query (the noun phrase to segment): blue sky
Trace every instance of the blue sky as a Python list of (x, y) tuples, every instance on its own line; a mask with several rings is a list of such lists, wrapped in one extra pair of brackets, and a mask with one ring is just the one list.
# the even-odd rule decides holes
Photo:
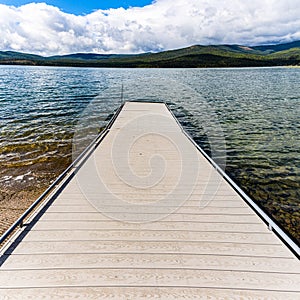
[(198, 44), (204, 45), (219, 44), (237, 44), (249, 46), (255, 45), (283, 43), (300, 40), (300, 20), (299, 16), (300, 0), (192, 0), (127, 0), (119, 1), (71, 0), (67, 1), (57, 0), (50, 0), (46, 2), (38, 2), (11, 0), (0, 0), (0, 51), (8, 50), (38, 54), (46, 56), (82, 52), (86, 53), (117, 54), (155, 52), (186, 47)]
[(56, 6), (65, 12), (74, 14), (79, 15), (87, 14), (95, 10), (100, 9), (118, 8), (121, 7), (125, 8), (134, 7), (142, 7), (146, 5), (151, 4), (152, 0), (106, 0), (108, 1), (100, 0), (49, 0), (41, 1), (37, 0), (33, 1), (27, 0), (0, 0), (0, 3), (8, 5), (19, 6), (33, 2), (44, 2), (50, 5)]

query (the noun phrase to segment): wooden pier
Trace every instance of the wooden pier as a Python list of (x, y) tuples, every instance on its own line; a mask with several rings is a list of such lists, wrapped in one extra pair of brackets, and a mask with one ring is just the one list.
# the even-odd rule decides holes
[(295, 254), (285, 245), (203, 155), (187, 137), (164, 103), (153, 103), (126, 102), (114, 121), (91, 150), (68, 174), (26, 224), (13, 235), (1, 250), (0, 287), (0, 299), (286, 299), (300, 299), (300, 263)]

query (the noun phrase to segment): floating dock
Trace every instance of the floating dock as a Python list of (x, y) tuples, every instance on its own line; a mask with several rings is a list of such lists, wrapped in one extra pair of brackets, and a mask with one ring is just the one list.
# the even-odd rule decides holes
[(11, 237), (1, 250), (0, 287), (0, 299), (201, 299), (300, 299), (300, 265), (297, 256), (299, 249), (294, 245), (293, 251), (277, 236), (254, 210), (246, 200), (194, 144), (180, 126), (165, 104), (155, 103), (126, 102), (111, 124), (78, 163), (72, 167), (26, 224)]

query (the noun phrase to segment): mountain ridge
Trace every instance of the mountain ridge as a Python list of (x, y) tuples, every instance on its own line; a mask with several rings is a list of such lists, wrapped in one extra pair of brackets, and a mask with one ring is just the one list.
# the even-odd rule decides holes
[(127, 54), (108, 54), (86, 53), (75, 53), (64, 55), (46, 56), (42, 56), (34, 54), (11, 51), (0, 51), (0, 64), (4, 65), (30, 65), (53, 66), (95, 67), (166, 67), (170, 68), (175, 67), (196, 67), (238, 67), (275, 66), (300, 65), (300, 41), (293, 41), (295, 42), (273, 45), (251, 46), (234, 44), (212, 45), (195, 45), (183, 48), (153, 53)]

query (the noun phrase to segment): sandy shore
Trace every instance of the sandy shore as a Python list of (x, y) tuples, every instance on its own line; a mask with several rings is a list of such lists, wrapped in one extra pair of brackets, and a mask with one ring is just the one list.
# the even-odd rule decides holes
[(37, 186), (39, 187), (33, 186), (29, 186), (21, 190), (12, 190), (9, 188), (2, 186), (0, 188), (0, 235), (2, 235), (26, 210), (43, 192), (48, 186), (43, 185)]
[(4, 233), (22, 214), (51, 184), (67, 167), (70, 164), (71, 160), (69, 156), (60, 159), (46, 162), (32, 165), (22, 165), (18, 167), (4, 168), (0, 170), (0, 234)]

